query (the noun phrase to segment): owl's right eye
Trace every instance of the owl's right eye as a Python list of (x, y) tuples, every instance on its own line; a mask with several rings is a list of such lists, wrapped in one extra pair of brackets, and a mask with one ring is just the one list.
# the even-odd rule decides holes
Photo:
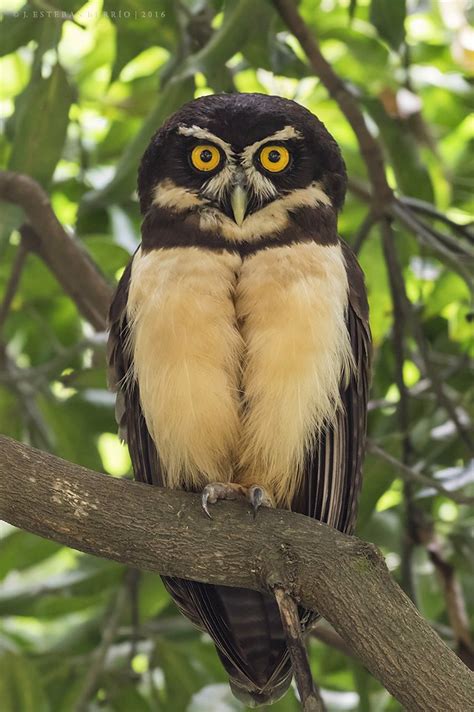
[(200, 144), (194, 147), (190, 155), (191, 165), (199, 171), (207, 172), (215, 170), (219, 165), (221, 161), (221, 154), (218, 148), (211, 144)]

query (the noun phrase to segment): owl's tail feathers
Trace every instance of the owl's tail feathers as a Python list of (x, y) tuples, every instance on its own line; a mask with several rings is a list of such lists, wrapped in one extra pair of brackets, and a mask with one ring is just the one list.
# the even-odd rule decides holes
[(230, 677), (229, 680), (230, 687), (234, 696), (248, 707), (253, 708), (263, 705), (269, 705), (279, 700), (286, 692), (291, 684), (292, 674), (291, 663), (288, 671), (269, 686), (268, 684), (262, 691), (256, 687), (251, 688), (249, 683), (243, 683), (238, 679)]
[(261, 705), (274, 703), (284, 695), (290, 686), (293, 671), (280, 618), (279, 610), (273, 597), (248, 590), (219, 587), (219, 597), (224, 606), (226, 623), (232, 634), (233, 645), (226, 651), (217, 645), (217, 652), (229, 675), (229, 684), (234, 695), (248, 707), (256, 707)]
[(234, 695), (249, 707), (253, 707), (274, 702), (286, 692), (291, 682), (292, 668), (278, 606), (273, 596), (245, 589), (217, 586), (172, 578), (163, 578), (164, 583), (182, 612), (202, 630), (207, 631), (213, 640), (218, 654), (229, 676), (230, 685)]

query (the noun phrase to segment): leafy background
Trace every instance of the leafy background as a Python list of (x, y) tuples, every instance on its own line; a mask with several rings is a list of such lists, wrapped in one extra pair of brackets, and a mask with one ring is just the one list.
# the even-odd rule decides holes
[[(366, 173), (353, 132), (319, 80), (311, 74), (303, 53), (266, 0), (96, 0), (3, 1), (0, 62), (1, 166), (33, 176), (48, 190), (60, 221), (74, 232), (112, 284), (118, 278), (138, 243), (140, 219), (134, 189), (137, 164), (151, 134), (169, 113), (194, 96), (223, 91), (258, 91), (292, 97), (317, 113), (340, 143), (352, 180), (366, 181)], [(227, 712), (244, 708), (231, 697), (211, 642), (179, 616), (157, 576), (131, 572), (116, 564), (84, 555), (0, 523), (0, 701), (6, 712), (67, 712), (71, 710)], [(300, 12), (319, 38), (324, 55), (354, 91), (374, 133), (383, 143), (389, 177), (407, 195), (433, 202), (450, 218), (464, 225), (471, 221), (474, 180), (472, 94), (473, 40), (468, 24), (472, 2), (417, 0), (301, 0)], [(455, 500), (474, 493), (472, 464), (457, 430), (437, 400), (412, 337), (405, 333), (404, 381), (409, 391), (408, 425), (411, 451), (408, 462), (397, 415), (399, 400), (392, 335), (393, 309), (379, 233), (374, 227), (363, 242), (359, 256), (367, 277), (376, 360), (370, 411), (370, 438), (386, 453), (445, 487), (447, 495), (411, 480), (404, 484), (399, 466), (370, 453), (367, 458), (357, 534), (379, 545), (393, 574), (446, 641), (469, 659), (472, 618), (457, 626), (449, 615), (444, 586), (455, 583), (468, 609), (474, 598), (472, 531), (473, 509)], [(131, 477), (129, 455), (114, 433), (113, 398), (104, 385), (105, 335), (94, 333), (37, 256), (26, 253), (17, 294), (0, 328), (0, 428), (3, 433), (115, 477)], [(472, 310), (468, 287), (459, 275), (395, 223), (395, 237), (408, 295), (420, 319), (436, 371), (465, 426), (472, 415)], [(396, 711), (401, 706), (347, 653), (312, 636), (309, 645), (311, 665), (329, 710)], [(21, 209), (3, 203), (0, 230), (0, 289), (5, 289), (19, 252)], [(352, 245), (368, 210), (363, 200), (350, 192), (340, 222), (340, 234)], [(274, 709), (281, 712), (299, 709), (292, 690)], [(441, 579), (438, 555), (450, 577)]]

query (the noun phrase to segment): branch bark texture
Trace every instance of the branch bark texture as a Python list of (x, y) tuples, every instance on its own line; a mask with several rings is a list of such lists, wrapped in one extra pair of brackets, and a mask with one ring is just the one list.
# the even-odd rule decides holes
[(212, 507), (212, 521), (203, 515), (198, 495), (162, 489), (105, 476), (0, 436), (0, 517), (14, 525), (79, 550), (166, 575), (263, 591), (281, 586), (305, 607), (319, 611), (348, 643), (359, 659), (410, 712), (458, 712), (470, 709), (474, 698), (474, 676), (434, 632), (390, 576), (378, 551), (371, 545), (340, 533), (303, 516), (280, 510), (262, 510), (256, 519), (242, 504), (225, 502)]

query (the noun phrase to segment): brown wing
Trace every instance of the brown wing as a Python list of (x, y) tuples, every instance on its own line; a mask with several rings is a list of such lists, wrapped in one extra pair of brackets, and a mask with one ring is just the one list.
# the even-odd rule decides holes
[(355, 367), (348, 384), (341, 385), (341, 398), (343, 407), (339, 410), (336, 422), (328, 426), (315, 441), (314, 446), (307, 456), (302, 485), (292, 504), (293, 510), (312, 517), (346, 533), (352, 533), (355, 524), (358, 497), (361, 483), (361, 472), (365, 446), (367, 409), (371, 359), (371, 338), (368, 317), (368, 306), (363, 274), (350, 247), (341, 240), (349, 282), (349, 301), (346, 319), (354, 359)]
[[(292, 672), (278, 610), (273, 597), (247, 590), (215, 586), (163, 576), (164, 583), (182, 613), (201, 629), (207, 631), (215, 643), (220, 657), (229, 674), (235, 694), (248, 702), (270, 702), (272, 698), (281, 696), (290, 683)], [(118, 285), (109, 313), (108, 363), (109, 371), (109, 387), (117, 393), (116, 414), (121, 437), (127, 442), (136, 479), (147, 484), (163, 486), (162, 470), (158, 453), (147, 428), (140, 403), (139, 387), (132, 374), (132, 357), (129, 346), (129, 329), (126, 312), (131, 270), (131, 262), (126, 269)]]

